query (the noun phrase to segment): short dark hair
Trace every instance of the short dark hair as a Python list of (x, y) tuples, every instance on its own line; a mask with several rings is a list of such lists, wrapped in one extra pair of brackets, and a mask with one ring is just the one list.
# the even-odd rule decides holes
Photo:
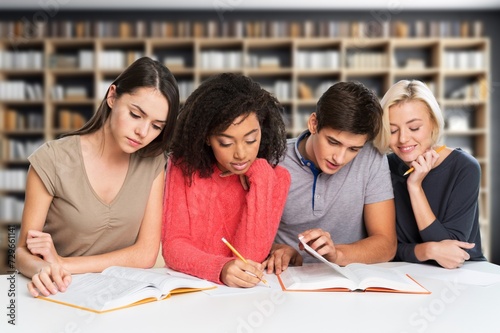
[[(116, 85), (116, 99), (125, 94), (133, 94), (136, 89), (147, 87), (157, 88), (167, 100), (169, 108), (165, 126), (160, 134), (150, 143), (138, 151), (138, 154), (143, 157), (157, 156), (168, 151), (173, 135), (179, 108), (179, 92), (177, 82), (175, 78), (168, 68), (159, 62), (147, 57), (141, 57), (134, 62), (127, 68), (113, 81), (112, 85)], [(103, 127), (111, 112), (111, 108), (107, 104), (108, 89), (97, 111), (83, 127), (75, 131), (60, 136), (80, 135), (89, 134), (97, 131)]]
[(196, 171), (202, 177), (210, 177), (216, 160), (211, 147), (206, 144), (209, 137), (224, 132), (238, 117), (256, 113), (261, 129), (261, 140), (257, 157), (266, 159), (273, 166), (277, 165), (286, 151), (286, 131), (283, 119), (283, 108), (276, 98), (250, 78), (242, 75), (230, 73), (222, 73), (208, 78), (188, 97), (180, 113), (172, 144), (170, 157), (175, 164), (181, 167), (185, 177), (190, 179)]
[(382, 120), (382, 109), (379, 101), (376, 95), (370, 90), (362, 84), (358, 82), (338, 82), (330, 87), (320, 98), (317, 104), (316, 112), (317, 124), (317, 131), (324, 127), (328, 127), (334, 129), (344, 131), (355, 134), (367, 135), (367, 141), (373, 140), (376, 136), (381, 128)]

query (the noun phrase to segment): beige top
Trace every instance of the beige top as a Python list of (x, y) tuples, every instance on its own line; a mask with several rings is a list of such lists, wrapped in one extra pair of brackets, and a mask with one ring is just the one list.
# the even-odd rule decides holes
[(102, 202), (90, 185), (84, 165), (80, 143), (80, 136), (75, 135), (52, 141), (46, 143), (38, 149), (28, 158), (32, 166), (42, 180), (49, 193), (54, 197), (48, 212), (44, 231), (51, 234), (58, 254), (62, 256), (85, 256), (105, 253), (129, 246), (135, 243), (142, 221), (153, 181), (164, 168), (166, 160), (163, 155), (151, 158), (142, 158), (132, 153), (126, 178), (115, 199), (109, 204)]

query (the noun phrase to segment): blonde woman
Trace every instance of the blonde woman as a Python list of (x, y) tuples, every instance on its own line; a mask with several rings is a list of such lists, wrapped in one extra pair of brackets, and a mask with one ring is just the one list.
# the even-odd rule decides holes
[[(485, 260), (481, 250), (481, 241), (478, 217), (478, 200), (481, 170), (478, 162), (469, 154), (458, 148), (445, 148), (437, 152), (444, 126), (443, 114), (433, 94), (425, 84), (416, 80), (409, 81), (405, 80), (396, 83), (388, 90), (381, 102), (383, 110), (383, 129), (373, 143), (382, 153), (391, 152), (388, 156), (395, 198), (398, 245), (395, 260), (419, 263), (433, 261), (446, 268), (460, 268), (466, 260)], [(404, 175), (410, 168), (415, 170)]]

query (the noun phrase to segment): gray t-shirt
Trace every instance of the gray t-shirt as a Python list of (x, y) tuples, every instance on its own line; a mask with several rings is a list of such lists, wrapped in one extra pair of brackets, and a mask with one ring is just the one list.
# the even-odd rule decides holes
[[(292, 246), (298, 250), (298, 234), (311, 228), (320, 228), (330, 233), (334, 243), (341, 244), (347, 244), (355, 242), (367, 236), (363, 218), (364, 205), (388, 200), (394, 198), (387, 157), (379, 153), (370, 142), (364, 145), (356, 157), (335, 174), (330, 175), (319, 172), (315, 184), (314, 180), (315, 176), (310, 167), (305, 164), (297, 148), (297, 141), (309, 133), (306, 131), (297, 138), (288, 140), (286, 157), (280, 165), (284, 167), (291, 173), (291, 185), (275, 242)], [(310, 256), (304, 256), (304, 262), (312, 262), (316, 260)]]

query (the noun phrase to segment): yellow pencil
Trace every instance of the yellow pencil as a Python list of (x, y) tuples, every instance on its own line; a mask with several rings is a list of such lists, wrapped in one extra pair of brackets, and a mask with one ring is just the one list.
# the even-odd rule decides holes
[[(222, 240), (235, 255), (241, 260), (245, 263), (249, 263), (248, 262), (233, 246), (223, 237)], [(261, 279), (261, 280), (265, 285), (269, 287), (269, 286), (267, 282), (265, 279)]]
[[(414, 167), (412, 167), (406, 171), (403, 175), (403, 176), (407, 176), (405, 175), (409, 174), (414, 171)], [(439, 147), (435, 150), (438, 153), (442, 151), (446, 146), (447, 145), (443, 145)]]

